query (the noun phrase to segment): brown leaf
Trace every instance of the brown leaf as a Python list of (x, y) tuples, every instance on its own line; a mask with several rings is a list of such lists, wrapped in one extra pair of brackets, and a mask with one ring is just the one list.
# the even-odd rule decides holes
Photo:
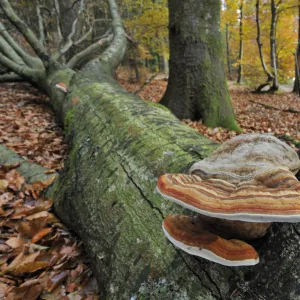
[(29, 300), (33, 300), (37, 299), (43, 290), (43, 287), (40, 285), (39, 284), (31, 286), (27, 292), (26, 293), (24, 297), (24, 299)]
[(51, 265), (49, 262), (41, 261), (31, 261), (33, 262), (23, 263), (15, 268), (14, 270), (10, 270), (10, 274), (11, 273), (15, 275), (19, 275), (25, 273), (33, 273), (39, 270), (44, 269), (50, 266)]
[(13, 199), (14, 197), (13, 193), (7, 192), (5, 194), (4, 192), (1, 196), (0, 194), (0, 204), (1, 206), (7, 203)]
[(25, 237), (31, 238), (39, 232), (45, 227), (46, 223), (46, 218), (48, 217), (41, 217), (28, 221), (23, 221), (19, 223), (18, 227), (18, 231)]
[(38, 199), (39, 196), (41, 191), (42, 191), (47, 187), (55, 180), (56, 176), (51, 176), (53, 177), (49, 177), (47, 180), (43, 181), (38, 181), (32, 184), (26, 184), (25, 187), (25, 191), (27, 191), (31, 193), (35, 199)]
[(7, 187), (8, 187), (9, 183), (7, 180), (1, 179), (0, 180), (0, 190), (2, 191), (6, 191)]
[(28, 255), (24, 254), (24, 251), (23, 251), (15, 258), (7, 268), (5, 271), (5, 273), (11, 273), (18, 268), (23, 265), (25, 265), (31, 262), (34, 262), (37, 257), (38, 257), (40, 253), (39, 251)]
[(49, 278), (46, 283), (46, 287), (45, 287), (47, 291), (51, 292), (67, 277), (69, 273), (69, 271), (63, 271), (65, 272), (57, 273)]
[(9, 290), (11, 290), (11, 287), (8, 285), (4, 283), (0, 282), (0, 299), (6, 299), (6, 297), (8, 294)]
[(10, 238), (10, 239), (6, 241), (6, 244), (10, 246), (12, 248), (18, 248), (23, 246), (25, 242), (25, 240), (23, 238), (19, 237), (14, 237)]
[(44, 229), (35, 235), (33, 237), (31, 241), (33, 243), (37, 243), (39, 241), (45, 236), (50, 233), (53, 229), (54, 228), (46, 228)]

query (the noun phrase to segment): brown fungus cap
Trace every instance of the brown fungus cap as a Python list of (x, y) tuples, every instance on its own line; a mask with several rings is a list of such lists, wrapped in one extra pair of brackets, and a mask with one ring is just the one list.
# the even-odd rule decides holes
[(189, 209), (204, 215), (212, 217), (230, 220), (237, 220), (251, 222), (300, 222), (300, 184), (293, 174), (288, 170), (281, 168), (267, 170), (254, 176), (253, 180), (236, 185), (220, 179), (214, 179), (202, 180), (198, 175), (174, 174), (165, 174), (160, 177), (157, 184), (157, 190), (164, 198), (175, 202)]
[(220, 237), (205, 230), (203, 224), (193, 217), (181, 215), (171, 215), (166, 217), (163, 223), (163, 230), (167, 238), (177, 247), (190, 254), (195, 255), (226, 266), (244, 266), (255, 265), (260, 261), (257, 253), (253, 247), (246, 243), (239, 240), (227, 240)]

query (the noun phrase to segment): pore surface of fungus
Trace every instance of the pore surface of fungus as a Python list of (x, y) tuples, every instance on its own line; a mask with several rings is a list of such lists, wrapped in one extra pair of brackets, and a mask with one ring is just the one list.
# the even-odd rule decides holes
[[(157, 190), (164, 198), (170, 200), (202, 215), (204, 217), (193, 218), (176, 215), (171, 218), (167, 217), (163, 224), (164, 233), (173, 244), (187, 252), (222, 264), (235, 266), (256, 264), (259, 259), (255, 255), (251, 246), (246, 247), (243, 241), (227, 240), (223, 238), (231, 238), (252, 239), (264, 236), (271, 222), (300, 222), (300, 184), (294, 174), (300, 169), (300, 161), (295, 151), (290, 147), (273, 136), (258, 134), (248, 134), (236, 137), (220, 146), (220, 148), (209, 157), (193, 165), (190, 170), (190, 174), (165, 174), (160, 177), (157, 184)], [(209, 243), (205, 242), (207, 237), (211, 238)], [(193, 235), (197, 242), (192, 243)], [(233, 253), (238, 254), (238, 258)]]

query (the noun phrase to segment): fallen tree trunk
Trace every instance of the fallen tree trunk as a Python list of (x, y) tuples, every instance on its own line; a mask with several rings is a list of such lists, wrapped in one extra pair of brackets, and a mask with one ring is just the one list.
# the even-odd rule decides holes
[[(260, 254), (261, 264), (251, 267), (231, 268), (193, 257), (173, 247), (165, 238), (161, 229), (161, 222), (166, 215), (183, 211), (180, 207), (162, 199), (155, 191), (157, 177), (166, 172), (182, 172), (191, 163), (209, 155), (218, 146), (180, 122), (170, 113), (159, 105), (145, 102), (121, 89), (110, 77), (102, 73), (97, 73), (95, 64), (76, 74), (67, 69), (56, 72), (48, 78), (49, 91), (54, 108), (64, 123), (70, 151), (64, 170), (48, 194), (55, 198), (55, 210), (58, 216), (81, 237), (92, 262), (94, 272), (100, 285), (102, 299), (257, 299), (261, 297), (276, 299), (294, 299), (297, 294), (297, 279), (300, 274), (298, 264), (300, 257), (298, 246), (300, 242), (300, 226), (291, 224), (274, 224), (267, 237), (252, 243)], [(66, 95), (55, 88), (55, 84), (63, 80), (67, 83), (69, 91)], [(282, 284), (282, 288), (278, 291), (278, 283)]]

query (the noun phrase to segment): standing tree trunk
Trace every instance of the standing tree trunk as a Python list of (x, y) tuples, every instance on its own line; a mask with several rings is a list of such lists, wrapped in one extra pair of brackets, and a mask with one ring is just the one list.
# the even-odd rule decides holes
[(239, 26), (239, 48), (238, 67), (238, 76), (237, 83), (240, 84), (243, 82), (243, 61), (242, 63), (243, 57), (243, 18), (244, 0), (240, 0), (239, 11), (240, 9)]
[(295, 79), (294, 83), (293, 92), (299, 95), (300, 97), (300, 0), (298, 2), (298, 39), (296, 51), (295, 56)]
[(175, 0), (169, 0), (169, 29), (170, 51), (170, 67), (169, 83), (166, 92), (161, 101), (161, 103), (169, 108), (178, 118), (196, 120), (202, 119), (205, 124), (212, 127), (221, 126), (236, 130), (239, 130), (236, 122), (227, 87), (222, 57), (222, 46), (220, 29), (219, 25), (220, 17), (220, 0), (199, 1), (191, 0), (187, 1)]
[(258, 92), (260, 92), (264, 87), (268, 86), (273, 79), (273, 75), (268, 71), (264, 58), (262, 49), (263, 45), (261, 41), (261, 37), (260, 18), (260, 0), (257, 0), (256, 3), (256, 15), (257, 35), (257, 39), (256, 37), (259, 53), (259, 55), (262, 67), (264, 71), (267, 76), (267, 80), (266, 83), (261, 84), (256, 90)]
[(270, 36), (270, 60), (272, 71), (273, 80), (272, 85), (270, 90), (272, 91), (276, 91), (279, 89), (278, 80), (277, 60), (276, 57), (276, 28), (278, 16), (277, 11), (277, 5), (275, 1), (276, 0), (271, 0), (271, 15)]
[(230, 56), (230, 51), (231, 53), (230, 49), (229, 38), (229, 33), (228, 24), (226, 24), (226, 53), (228, 73), (228, 76), (229, 80), (233, 80), (232, 75), (231, 61)]

